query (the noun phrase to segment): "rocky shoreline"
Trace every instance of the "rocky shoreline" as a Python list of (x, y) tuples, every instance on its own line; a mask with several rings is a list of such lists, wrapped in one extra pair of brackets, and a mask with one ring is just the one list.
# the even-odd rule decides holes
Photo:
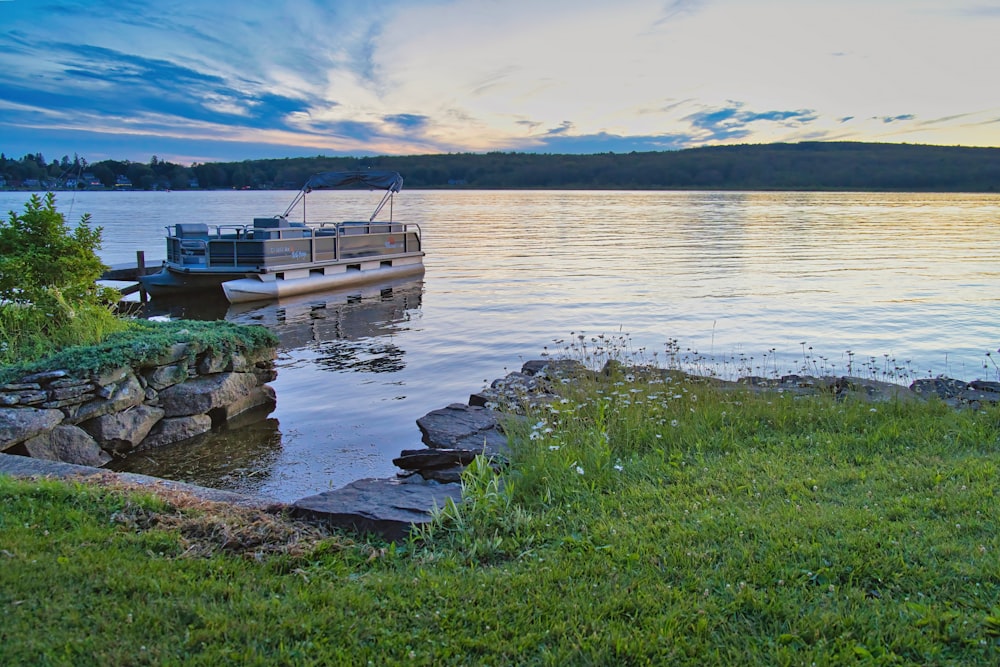
[(146, 360), (80, 378), (63, 369), (30, 374), (0, 386), (0, 452), (78, 465), (99, 467), (132, 450), (154, 448), (194, 437), (254, 407), (275, 405), (275, 393), (267, 383), (275, 378), (275, 348), (208, 350), (193, 342), (180, 342)]
[[(268, 506), (275, 510), (288, 510), (292, 515), (354, 531), (374, 534), (391, 541), (404, 540), (413, 528), (432, 521), (434, 508), (443, 507), (447, 501), (461, 502), (461, 471), (479, 455), (485, 455), (497, 469), (505, 465), (509, 452), (503, 421), (518, 416), (525, 405), (540, 405), (559, 400), (558, 386), (586, 374), (610, 374), (610, 367), (595, 372), (572, 360), (533, 360), (525, 363), (521, 370), (494, 381), (489, 388), (471, 395), (467, 404), (454, 403), (416, 419), (426, 448), (403, 450), (392, 462), (402, 470), (396, 477), (358, 480), (338, 489), (303, 498), (287, 506), (233, 494), (229, 501)], [(798, 396), (830, 394), (841, 400), (859, 400), (874, 403), (898, 401), (937, 399), (957, 409), (978, 409), (986, 404), (1000, 404), (1000, 382), (979, 381), (967, 382), (941, 377), (916, 380), (909, 387), (856, 377), (821, 377), (789, 375), (778, 378), (748, 377), (732, 381), (686, 375), (678, 371), (644, 368), (635, 372), (707, 383), (723, 391), (777, 392)], [(258, 360), (241, 364), (235, 360), (222, 365), (222, 371), (232, 373), (240, 365), (258, 381), (254, 387), (266, 387), (260, 380), (269, 375), (266, 361)], [(0, 455), (0, 472), (24, 476), (31, 467), (24, 458)], [(39, 461), (34, 474), (78, 475), (87, 470), (106, 475), (113, 474), (98, 469), (69, 466), (57, 472), (44, 472), (45, 463)], [(209, 499), (225, 492), (183, 485), (188, 491)], [(5, 431), (4, 416), (0, 407), (0, 444)], [(155, 483), (155, 478), (144, 478), (145, 483)]]
[[(442, 506), (448, 497), (458, 503), (461, 499), (460, 474), (478, 454), (484, 455), (496, 466), (504, 466), (509, 451), (501, 420), (517, 414), (510, 406), (538, 405), (559, 400), (558, 385), (591, 371), (573, 360), (534, 360), (526, 362), (521, 370), (494, 381), (488, 389), (471, 395), (468, 404), (455, 403), (431, 412), (417, 420), (426, 449), (404, 450), (392, 462), (404, 471), (395, 478), (359, 480), (341, 488), (304, 498), (292, 504), (294, 514), (349, 529), (375, 533), (389, 540), (403, 540), (413, 526), (430, 522), (433, 508)], [(831, 394), (840, 400), (854, 399), (874, 403), (936, 398), (957, 409), (977, 409), (983, 405), (1000, 403), (1000, 382), (975, 381), (970, 383), (946, 378), (917, 379), (909, 387), (856, 377), (820, 377), (789, 375), (774, 379), (750, 377), (730, 381), (686, 375), (687, 379), (708, 383), (723, 391), (781, 392), (797, 396)], [(678, 378), (685, 373), (647, 368), (640, 371)], [(597, 374), (608, 374), (608, 367)]]

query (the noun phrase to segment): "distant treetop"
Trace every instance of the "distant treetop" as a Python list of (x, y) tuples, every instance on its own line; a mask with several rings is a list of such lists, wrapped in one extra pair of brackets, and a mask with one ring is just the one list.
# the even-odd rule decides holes
[[(113, 188), (154, 189), (297, 189), (317, 172), (381, 169), (401, 172), (409, 189), (619, 189), (810, 190), (1000, 192), (1000, 148), (974, 148), (920, 145), (841, 142), (804, 142), (800, 143), (702, 147), (676, 151), (591, 154), (471, 153), (406, 156), (355, 157), (311, 157), (202, 163), (186, 167), (152, 156), (148, 164), (109, 160), (90, 164), (76, 156), (46, 163), (40, 153), (14, 160), (0, 154), (0, 187), (31, 189)], [(81, 178), (85, 167), (91, 179)]]

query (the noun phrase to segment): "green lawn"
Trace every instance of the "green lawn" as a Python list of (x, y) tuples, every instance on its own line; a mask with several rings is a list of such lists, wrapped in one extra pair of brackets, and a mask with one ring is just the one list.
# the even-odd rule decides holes
[(1000, 665), (1000, 535), (997, 519), (1000, 410), (955, 411), (933, 402), (865, 404), (818, 397), (722, 392), (702, 382), (623, 373), (601, 381), (564, 384), (564, 399), (512, 427), (513, 465), (499, 478), (485, 465), (466, 472), (466, 503), (445, 510), (436, 524), (404, 545), (391, 545), (309, 529), (299, 524), (120, 489), (0, 478), (0, 665), (278, 664), (301, 665), (427, 664), (664, 665)]

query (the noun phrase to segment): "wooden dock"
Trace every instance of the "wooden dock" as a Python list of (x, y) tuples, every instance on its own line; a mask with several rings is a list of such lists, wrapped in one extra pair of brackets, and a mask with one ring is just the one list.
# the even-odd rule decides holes
[(140, 277), (156, 273), (161, 270), (161, 265), (157, 264), (150, 266), (146, 265), (143, 251), (137, 251), (137, 258), (135, 263), (116, 264), (111, 266), (100, 276), (99, 280), (127, 282), (133, 284), (118, 288), (122, 295), (125, 296), (139, 292), (143, 302), (147, 299), (139, 281)]

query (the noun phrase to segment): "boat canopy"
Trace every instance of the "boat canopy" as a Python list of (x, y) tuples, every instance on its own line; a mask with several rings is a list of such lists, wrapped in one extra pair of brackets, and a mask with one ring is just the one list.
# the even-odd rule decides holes
[(305, 195), (314, 190), (336, 188), (359, 184), (374, 189), (386, 190), (385, 194), (368, 221), (373, 221), (393, 194), (400, 191), (402, 187), (403, 179), (398, 172), (383, 170), (357, 170), (355, 171), (323, 172), (310, 177), (281, 217), (287, 217), (301, 200), (303, 204), (303, 218), (305, 217), (304, 202)]
[(348, 171), (319, 173), (309, 178), (302, 190), (326, 189), (359, 184), (375, 189), (381, 189), (399, 193), (402, 187), (403, 180), (399, 173), (391, 171), (376, 170), (374, 171)]

